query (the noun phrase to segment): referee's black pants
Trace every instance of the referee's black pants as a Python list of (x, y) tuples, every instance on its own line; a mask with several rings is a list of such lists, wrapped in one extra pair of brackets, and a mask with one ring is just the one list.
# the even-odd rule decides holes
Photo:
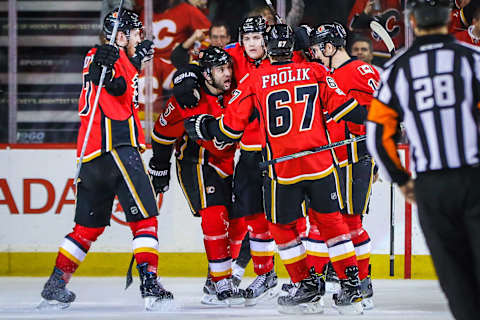
[(480, 302), (480, 167), (465, 168), (425, 173), (420, 173), (415, 183), (415, 193), (417, 201), (419, 220), (427, 242), (441, 286), (447, 297), (451, 311), (456, 319), (478, 319)]

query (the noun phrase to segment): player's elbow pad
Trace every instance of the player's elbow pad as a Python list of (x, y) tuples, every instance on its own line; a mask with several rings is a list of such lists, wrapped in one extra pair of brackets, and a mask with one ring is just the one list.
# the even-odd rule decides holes
[(342, 119), (343, 120), (358, 124), (363, 124), (366, 120), (368, 112), (365, 106), (361, 105), (357, 105), (355, 108), (345, 115)]
[(105, 87), (108, 93), (113, 96), (120, 96), (124, 94), (126, 90), (127, 86), (126, 87), (126, 82), (123, 76), (116, 78), (114, 78), (110, 81), (106, 81), (105, 83)]

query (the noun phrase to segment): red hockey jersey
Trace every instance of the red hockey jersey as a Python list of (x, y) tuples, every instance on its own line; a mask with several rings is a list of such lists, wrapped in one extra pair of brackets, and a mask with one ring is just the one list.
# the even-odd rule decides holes
[[(270, 64), (269, 60), (265, 59), (256, 61), (248, 57), (244, 51), (244, 48), (238, 42), (226, 46), (225, 50), (232, 56), (234, 77), (238, 84), (239, 84), (245, 81), (251, 71), (261, 66)], [(240, 148), (247, 151), (260, 151), (262, 147), (261, 145), (260, 128), (258, 117), (254, 118), (245, 130), (240, 143)]]
[[(314, 63), (296, 63), (291, 62), (265, 66), (251, 72), (249, 78), (234, 91), (224, 116), (219, 123), (220, 130), (227, 136), (233, 139), (238, 139), (247, 125), (255, 107), (260, 115), (260, 122), (263, 148), (267, 160), (328, 144), (323, 119), (323, 107), (334, 113), (340, 118), (358, 105), (355, 99), (346, 96), (337, 86), (332, 78), (328, 79), (324, 68)], [(276, 179), (280, 184), (291, 184), (304, 180), (314, 180), (325, 176), (331, 173), (334, 168), (331, 152), (327, 151), (279, 163), (269, 167), (269, 176)]]
[[(89, 161), (99, 156), (103, 153), (111, 151), (114, 147), (122, 145), (130, 145), (136, 147), (145, 148), (145, 138), (138, 114), (138, 74), (136, 69), (131, 63), (125, 51), (121, 49), (119, 58), (114, 65), (114, 77), (124, 77), (126, 84), (126, 92), (122, 95), (117, 97), (109, 94), (105, 88), (102, 88), (97, 109), (94, 117), (93, 124), (83, 160), (83, 162)], [(79, 157), (81, 152), (82, 147), (94, 103), (97, 90), (97, 86), (89, 80), (88, 74), (90, 65), (96, 52), (96, 48), (92, 48), (87, 54), (84, 60), (83, 71), (83, 85), (79, 100), (79, 113), (81, 124), (79, 130), (77, 142), (77, 157)]]
[(170, 145), (176, 143), (176, 156), (178, 160), (195, 162), (201, 164), (207, 164), (213, 167), (221, 177), (225, 177), (233, 174), (234, 162), (234, 156), (236, 148), (236, 143), (220, 143), (215, 139), (207, 141), (203, 140), (194, 141), (189, 138), (184, 129), (184, 119), (199, 114), (209, 114), (219, 118), (225, 110), (223, 107), (223, 99), (229, 99), (229, 95), (223, 96), (216, 96), (209, 94), (206, 90), (202, 88), (201, 93), (201, 98), (197, 106), (191, 109), (182, 109), (178, 104), (173, 96), (168, 100), (167, 105), (163, 113), (161, 113), (155, 123), (152, 138), (155, 142), (165, 145)]
[[(404, 46), (404, 31), (405, 33), (403, 10), (400, 0), (376, 0), (378, 3), (378, 8), (375, 9), (372, 15), (379, 17), (379, 21), (389, 34), (392, 39), (397, 50)], [(348, 26), (351, 31), (361, 32), (372, 40), (374, 52), (376, 56), (384, 57), (388, 58), (390, 55), (388, 50), (381, 39), (371, 31), (368, 24), (359, 23), (358, 18), (363, 12), (367, 3), (370, 0), (356, 0), (351, 10), (348, 19)], [(356, 26), (360, 24), (360, 27)]]
[[(377, 70), (371, 65), (356, 58), (352, 58), (337, 68), (330, 71), (329, 74), (334, 77), (335, 81), (343, 92), (349, 94), (357, 100), (359, 104), (368, 108), (373, 97), (374, 91), (378, 88), (380, 80), (380, 76)], [(327, 128), (332, 142), (336, 142), (366, 134), (366, 126), (350, 122), (341, 121), (337, 123), (331, 119), (327, 119)], [(354, 143), (347, 146), (338, 147), (334, 149), (338, 161), (341, 166), (346, 165), (347, 161), (354, 163), (367, 152), (366, 148), (365, 141)]]
[[(183, 42), (191, 36), (196, 29), (206, 29), (210, 28), (211, 23), (202, 11), (196, 7), (186, 2), (183, 2), (172, 8), (168, 9), (161, 13), (155, 13), (153, 16), (153, 29), (155, 52), (157, 56), (169, 60), (172, 51), (178, 44)], [(142, 21), (144, 21), (143, 16), (142, 12)]]

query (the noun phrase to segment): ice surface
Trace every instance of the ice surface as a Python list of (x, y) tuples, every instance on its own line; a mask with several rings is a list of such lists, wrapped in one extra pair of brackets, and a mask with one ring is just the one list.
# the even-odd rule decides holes
[[(34, 309), (41, 300), (40, 291), (47, 278), (8, 277), (0, 277), (0, 319), (149, 319), (172, 319), (176, 320), (189, 319), (248, 319), (252, 320), (271, 319), (365, 319), (433, 320), (442, 319), (454, 319), (448, 310), (447, 303), (437, 281), (423, 280), (373, 280), (375, 309), (366, 311), (363, 316), (340, 316), (331, 306), (331, 294), (327, 294), (325, 314), (316, 316), (283, 315), (278, 313), (275, 300), (261, 303), (254, 307), (225, 307), (207, 306), (200, 304), (204, 279), (200, 278), (162, 278), (165, 288), (175, 293), (175, 308), (167, 312), (147, 312), (143, 310), (143, 302), (139, 294), (137, 278), (128, 291), (124, 291), (125, 279), (116, 277), (109, 278), (73, 277), (68, 288), (76, 293), (77, 299), (68, 309), (56, 311), (38, 311)], [(245, 287), (254, 279), (244, 279), (240, 287)]]

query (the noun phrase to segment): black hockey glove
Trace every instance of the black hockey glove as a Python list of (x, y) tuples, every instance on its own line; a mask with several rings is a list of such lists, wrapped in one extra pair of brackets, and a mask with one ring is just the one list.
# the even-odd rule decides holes
[(181, 108), (194, 108), (198, 103), (200, 99), (200, 91), (199, 93), (200, 85), (198, 75), (190, 68), (186, 69), (180, 69), (175, 72), (173, 79), (173, 94)]
[(130, 60), (137, 70), (140, 72), (142, 64), (143, 63), (148, 61), (152, 59), (154, 54), (153, 42), (150, 40), (144, 40), (135, 47), (135, 53), (130, 59)]
[(105, 44), (104, 45), (96, 46), (97, 50), (95, 54), (93, 59), (93, 63), (95, 63), (101, 66), (106, 66), (107, 68), (108, 69), (112, 69), (115, 63), (119, 58), (120, 57), (118, 48), (115, 47), (111, 45)]
[(184, 126), (187, 133), (190, 138), (194, 140), (211, 140), (213, 137), (209, 135), (208, 130), (208, 121), (215, 121), (215, 117), (208, 114), (200, 114), (191, 117), (184, 120)]
[(170, 162), (160, 162), (153, 157), (149, 160), (149, 169), (148, 169), (152, 182), (156, 194), (163, 193), (169, 190), (170, 171)]

